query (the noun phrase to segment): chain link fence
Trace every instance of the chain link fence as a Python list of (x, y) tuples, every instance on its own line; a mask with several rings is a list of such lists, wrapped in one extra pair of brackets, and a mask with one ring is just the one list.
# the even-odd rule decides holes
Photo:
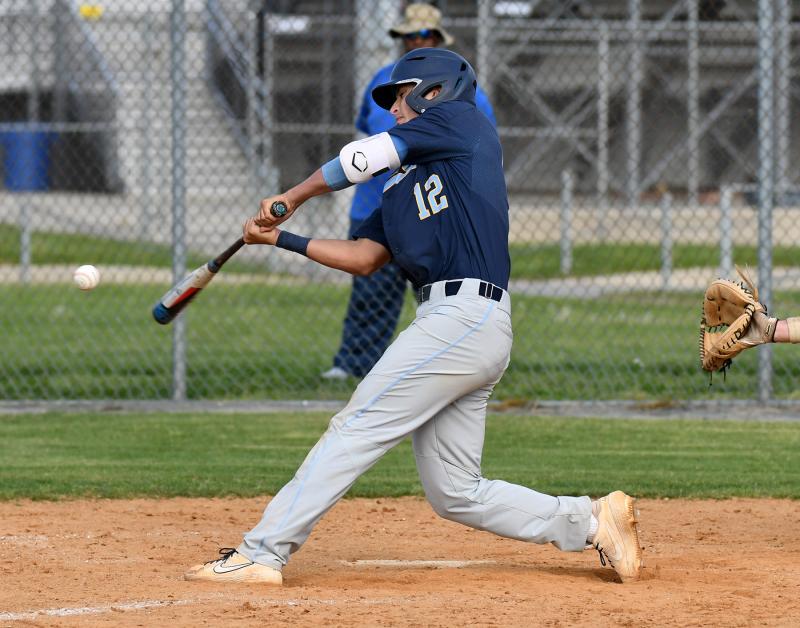
[[(376, 72), (399, 57), (403, 50), (387, 31), (401, 19), (405, 4), (391, 0), (318, 0), (255, 2), (244, 0), (113, 0), (84, 4), (67, 0), (0, 0), (0, 398), (8, 400), (115, 399), (345, 399), (357, 378), (323, 379), (339, 349), (352, 278), (269, 247), (245, 247), (189, 309), (169, 327), (154, 323), (149, 310), (174, 281), (234, 241), (261, 198), (299, 182), (357, 135), (354, 124), (365, 88)], [(471, 60), (497, 119), (510, 197), (513, 313), (516, 336), (511, 366), (494, 395), (503, 400), (635, 400), (795, 401), (798, 361), (793, 346), (764, 347), (741, 356), (727, 378), (710, 381), (699, 369), (697, 341), (702, 289), (715, 276), (734, 276), (733, 264), (751, 265), (769, 310), (784, 317), (800, 313), (798, 126), (798, 2), (786, 0), (444, 0), (437, 3), (455, 50)], [(293, 220), (292, 231), (316, 237), (347, 237), (353, 189), (309, 201)], [(72, 270), (80, 264), (95, 264), (103, 275), (99, 288), (83, 293), (71, 284)], [(398, 328), (413, 317), (414, 299), (407, 289)]]

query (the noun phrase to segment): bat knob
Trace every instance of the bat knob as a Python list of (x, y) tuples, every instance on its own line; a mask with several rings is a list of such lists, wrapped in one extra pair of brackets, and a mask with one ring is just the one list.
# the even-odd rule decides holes
[(155, 320), (160, 324), (164, 325), (170, 322), (174, 318), (174, 314), (165, 306), (161, 303), (158, 303), (153, 309), (152, 313)]
[(274, 217), (279, 218), (287, 214), (288, 208), (285, 203), (280, 201), (276, 201), (271, 205), (270, 212)]

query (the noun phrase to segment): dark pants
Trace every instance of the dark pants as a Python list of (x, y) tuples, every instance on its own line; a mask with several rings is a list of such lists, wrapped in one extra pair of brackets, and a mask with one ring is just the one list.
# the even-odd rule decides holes
[[(393, 263), (389, 263), (370, 276), (363, 277), (353, 276), (352, 289), (343, 328), (341, 345), (334, 359), (334, 365), (355, 376), (362, 377), (369, 372), (391, 342), (403, 304), (406, 284), (399, 267)], [(358, 222), (354, 221), (351, 225), (351, 235), (358, 226)]]

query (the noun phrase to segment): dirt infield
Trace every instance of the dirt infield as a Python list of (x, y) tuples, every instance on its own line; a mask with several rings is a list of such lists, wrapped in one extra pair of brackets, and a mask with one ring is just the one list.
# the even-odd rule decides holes
[(748, 500), (705, 501), (639, 500), (646, 565), (643, 581), (620, 585), (611, 569), (600, 567), (596, 552), (562, 553), (553, 548), (506, 540), (439, 519), (423, 499), (343, 500), (323, 519), (304, 548), (284, 570), (286, 585), (280, 589), (246, 585), (217, 586), (182, 581), (186, 566), (212, 558), (218, 547), (234, 545), (258, 519), (265, 503), (263, 499), (0, 502), (0, 626), (214, 626), (233, 621), (236, 626), (532, 626), (800, 626), (800, 501)]

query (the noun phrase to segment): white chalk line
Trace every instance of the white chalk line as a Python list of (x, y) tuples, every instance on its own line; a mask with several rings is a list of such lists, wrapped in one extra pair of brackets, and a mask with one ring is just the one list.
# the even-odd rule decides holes
[(417, 599), (413, 596), (405, 596), (370, 599), (357, 598), (331, 599), (317, 599), (313, 598), (289, 599), (260, 598), (251, 596), (231, 596), (229, 592), (208, 596), (174, 600), (146, 600), (107, 604), (95, 606), (53, 608), (49, 609), (40, 609), (18, 612), (0, 612), (0, 621), (31, 621), (43, 617), (67, 617), (89, 615), (96, 615), (113, 612), (134, 611), (166, 607), (193, 605), (223, 599), (227, 602), (237, 602), (248, 601), (256, 604), (260, 607), (275, 606), (300, 607), (307, 606), (334, 606), (338, 604), (349, 605), (394, 605), (413, 602)]
[(203, 601), (199, 599), (190, 600), (147, 600), (123, 603), (115, 603), (91, 607), (71, 607), (32, 610), (21, 612), (0, 612), (0, 621), (31, 621), (43, 616), (52, 617), (63, 617), (101, 614), (116, 611), (141, 610), (169, 606), (177, 606), (191, 604)]
[[(102, 614), (112, 612), (146, 610), (156, 608), (176, 606), (183, 606), (208, 602), (223, 598), (227, 601), (241, 601), (251, 599), (244, 596), (232, 596), (228, 594), (219, 593), (215, 595), (192, 598), (172, 600), (146, 600), (115, 603), (93, 606), (38, 609), (20, 612), (0, 612), (0, 621), (17, 621), (34, 620), (42, 616), (51, 617), (63, 617)], [(300, 600), (290, 599), (283, 600), (277, 599), (256, 599), (259, 605), (273, 605), (300, 606), (304, 604), (314, 604), (329, 605), (336, 604), (336, 600), (324, 600), (304, 599)]]
[[(0, 621), (30, 621), (42, 617), (64, 617), (102, 614), (112, 612), (145, 610), (173, 606), (183, 606), (207, 602), (224, 597), (228, 601), (232, 600), (230, 594), (173, 600), (146, 600), (107, 604), (95, 606), (71, 607), (40, 609), (18, 612), (0, 612)], [(339, 561), (340, 564), (355, 567), (431, 568), (435, 569), (450, 568), (461, 568), (476, 565), (495, 564), (495, 560), (411, 560), (378, 559), (372, 560)], [(289, 606), (350, 604), (354, 602), (373, 605), (380, 604), (394, 604), (412, 599), (404, 597), (366, 600), (331, 600), (307, 598), (299, 599), (257, 599), (258, 605), (278, 605)], [(253, 599), (240, 596), (234, 596), (236, 600)]]
[(338, 561), (342, 564), (355, 567), (366, 567), (373, 566), (407, 568), (461, 568), (476, 565), (494, 564), (497, 561), (491, 560), (400, 560), (383, 559), (379, 560), (372, 560)]

